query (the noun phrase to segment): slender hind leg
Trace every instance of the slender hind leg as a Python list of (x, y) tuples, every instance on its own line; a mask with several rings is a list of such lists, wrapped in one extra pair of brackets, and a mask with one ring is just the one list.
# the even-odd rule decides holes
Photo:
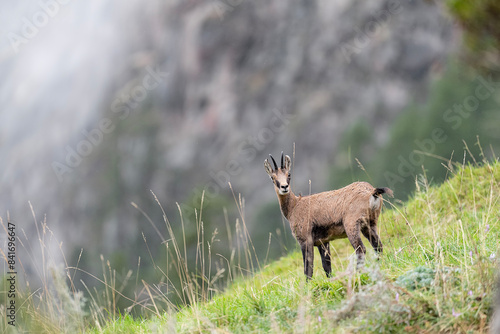
[(376, 227), (374, 226), (370, 226), (372, 227), (365, 227), (361, 230), (363, 234), (369, 241), (372, 246), (377, 253), (380, 254), (383, 252), (383, 246), (379, 236), (378, 235), (376, 231)]
[(319, 245), (317, 247), (319, 251), (321, 257), (323, 268), (325, 271), (327, 277), (331, 277), (331, 260), (329, 243), (327, 241), (327, 243)]

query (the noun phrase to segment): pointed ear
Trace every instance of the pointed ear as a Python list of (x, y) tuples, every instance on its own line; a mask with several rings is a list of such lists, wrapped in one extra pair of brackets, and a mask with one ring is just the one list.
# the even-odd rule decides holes
[(284, 165), (285, 169), (289, 171), (291, 167), (291, 158), (287, 155), (286, 154), (284, 161)]
[(264, 162), (264, 167), (267, 173), (271, 178), (273, 174), (273, 169), (271, 165), (268, 160), (267, 158)]

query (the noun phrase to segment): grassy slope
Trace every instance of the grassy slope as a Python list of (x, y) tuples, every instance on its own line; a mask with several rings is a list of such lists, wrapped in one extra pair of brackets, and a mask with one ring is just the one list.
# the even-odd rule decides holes
[(419, 183), (419, 190), (407, 204), (391, 208), (387, 204), (379, 222), (381, 237), (385, 244), (384, 254), (378, 262), (369, 251), (365, 273), (352, 275), (349, 271), (352, 249), (346, 240), (339, 240), (332, 243), (334, 279), (326, 280), (316, 253), (315, 272), (313, 280), (307, 285), (301, 271), (302, 263), (301, 256), (296, 252), (269, 265), (251, 278), (234, 282), (226, 292), (218, 295), (209, 302), (184, 308), (174, 315), (166, 315), (151, 320), (137, 321), (127, 318), (116, 321), (95, 333), (141, 333), (172, 331), (174, 327), (179, 332), (298, 332), (331, 333), (333, 328), (337, 332), (430, 332), (481, 332), (487, 330), (498, 258), (498, 241), (500, 237), (500, 163), (492, 163), (479, 168), (467, 167), (458, 169), (450, 180), (438, 187), (429, 187), (425, 183)]

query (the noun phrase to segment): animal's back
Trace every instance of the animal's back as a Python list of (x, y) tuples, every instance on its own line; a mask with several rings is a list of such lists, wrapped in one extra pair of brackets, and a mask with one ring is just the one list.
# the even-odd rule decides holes
[(301, 213), (301, 215), (292, 215), (291, 219), (292, 225), (298, 225), (303, 226), (306, 221), (310, 221), (315, 226), (319, 228), (327, 226), (334, 227), (337, 233), (343, 233), (343, 220), (347, 214), (362, 214), (355, 212), (360, 208), (366, 205), (360, 205), (360, 201), (364, 203), (368, 201), (374, 192), (375, 188), (367, 182), (355, 182), (342, 188), (306, 196), (300, 198), (294, 210), (297, 213)]
[(302, 206), (307, 206), (311, 205), (311, 213), (318, 214), (321, 212), (343, 215), (354, 206), (358, 204), (358, 201), (367, 201), (376, 189), (372, 185), (366, 182), (354, 182), (342, 188), (338, 189), (315, 194), (303, 197), (299, 203)]

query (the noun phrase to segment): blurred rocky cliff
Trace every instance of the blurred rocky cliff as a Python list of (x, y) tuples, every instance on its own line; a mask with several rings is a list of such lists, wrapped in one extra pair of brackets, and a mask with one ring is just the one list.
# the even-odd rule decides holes
[[(154, 246), (159, 244), (155, 231), (130, 203), (135, 202), (163, 229), (161, 213), (150, 192), (155, 192), (174, 225), (178, 218), (177, 201), (188, 220), (200, 203), (201, 193), (205, 189), (206, 205), (212, 204), (214, 219), (223, 220), (222, 207), (229, 207), (231, 221), (237, 217), (233, 197), (227, 183), (245, 198), (245, 216), (249, 231), (268, 241), (267, 235), (283, 224), (279, 220), (272, 226), (263, 223), (259, 214), (271, 200), (273, 217), (280, 218), (272, 187), (263, 169), (263, 161), (270, 152), (277, 157), (283, 149), (290, 156), (295, 142), (294, 181), (295, 192), (308, 193), (310, 179), (312, 193), (329, 189), (329, 165), (338, 161), (339, 140), (347, 129), (361, 118), (369, 123), (377, 141), (386, 142), (391, 123), (405, 106), (426, 99), (430, 82), (440, 74), (449, 57), (458, 48), (460, 33), (440, 5), (424, 1), (286, 1), (282, 0), (230, 1), (101, 1), (57, 3), (47, 10), (34, 1), (29, 5), (8, 5), (15, 15), (1, 14), (4, 37), (0, 45), (1, 102), (0, 129), (0, 211), (3, 218), (8, 210), (12, 219), (34, 242), (38, 238), (28, 202), (32, 203), (38, 221), (44, 217), (71, 259), (83, 248), (89, 253), (122, 254), (124, 263), (135, 264), (138, 251), (144, 244), (142, 230)], [(39, 20), (40, 12), (47, 13), (47, 24)]]

